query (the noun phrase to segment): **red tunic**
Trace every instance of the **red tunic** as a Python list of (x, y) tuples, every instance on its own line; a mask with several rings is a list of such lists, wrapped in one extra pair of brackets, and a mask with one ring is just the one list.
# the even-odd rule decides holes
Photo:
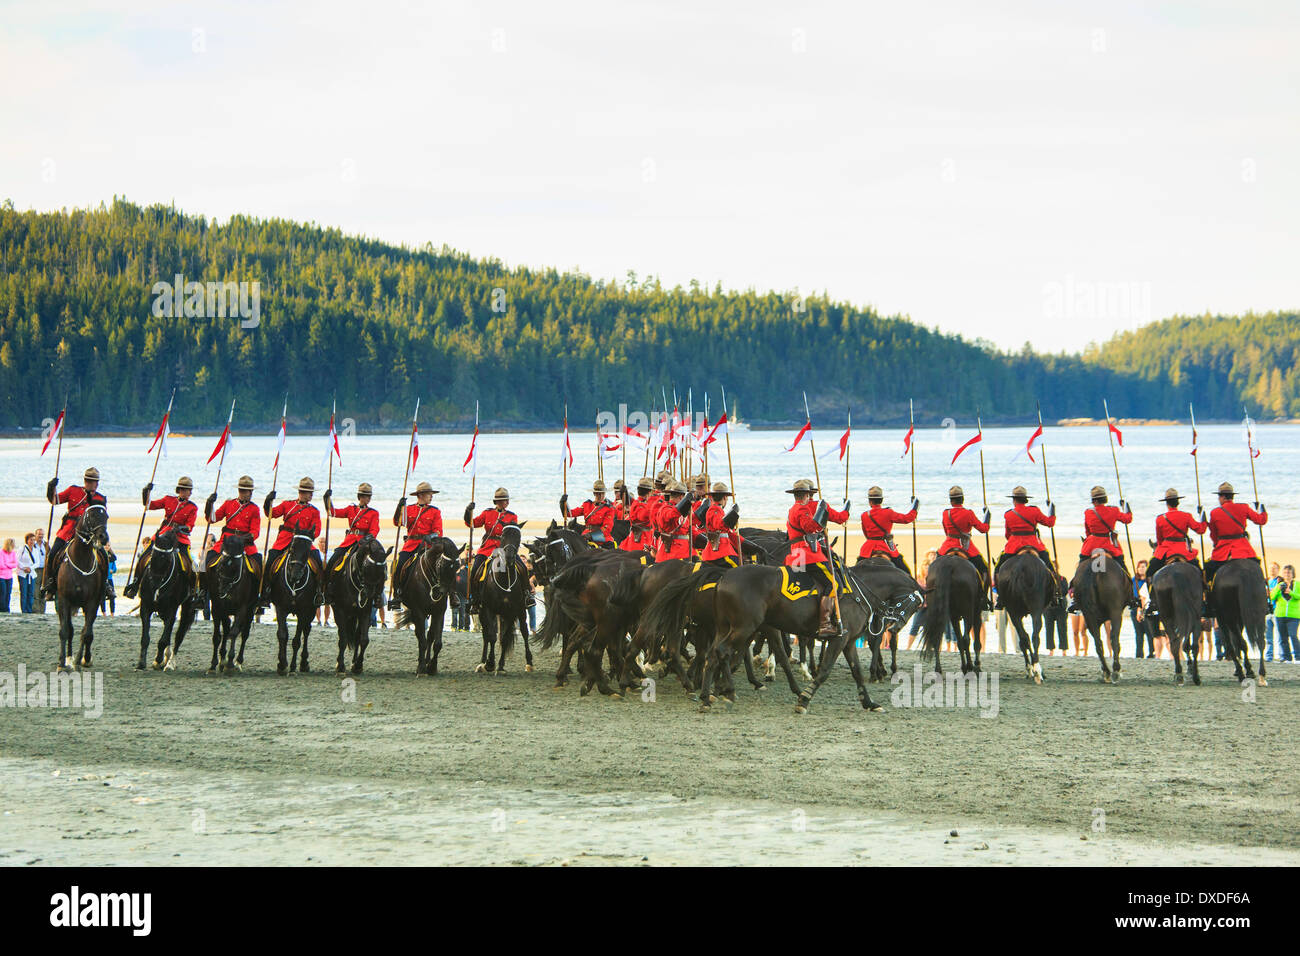
[(951, 507), (943, 512), (941, 522), (947, 536), (937, 552), (942, 555), (961, 550), (970, 557), (980, 557), (980, 552), (973, 540), (968, 540), (964, 550), (960, 539), (964, 536), (969, 539), (973, 530), (986, 534), (989, 530), (989, 524), (981, 521), (972, 510), (964, 507)]
[(659, 532), (655, 557), (656, 562), (674, 559), (688, 559), (692, 558), (690, 516), (682, 517), (672, 503), (665, 501), (660, 503), (654, 513), (653, 520), (655, 532)]
[(1013, 554), (1026, 547), (1039, 551), (1044, 551), (1046, 547), (1036, 531), (1038, 526), (1053, 528), (1056, 522), (1056, 515), (1047, 516), (1035, 505), (1015, 503), (1004, 515), (1006, 543), (1002, 554)]
[(257, 555), (256, 541), (260, 530), (261, 513), (259, 508), (252, 500), (242, 503), (235, 499), (228, 499), (213, 514), (213, 523), (226, 520), (217, 543), (218, 550), (222, 547), (226, 535), (231, 532), (244, 533), (250, 535), (250, 542), (245, 548), (245, 555)]
[(494, 506), (486, 509), (473, 519), (471, 526), (485, 529), (485, 537), (475, 554), (490, 556), (499, 544), (501, 531), (505, 526), (519, 523), (517, 516), (514, 512), (507, 510), (499, 510)]
[(434, 505), (424, 506), (413, 504), (407, 506), (405, 521), (408, 530), (401, 552), (410, 552), (416, 550), (422, 542), (422, 538), (427, 535), (443, 536), (443, 526), (440, 510)]
[[(702, 559), (706, 561), (730, 557), (740, 560), (740, 537), (736, 532), (726, 527), (724, 520), (726, 511), (722, 505), (715, 502), (710, 505), (705, 515), (704, 530), (711, 537), (701, 554)], [(712, 537), (716, 535), (716, 542)]]
[(91, 504), (106, 505), (106, 498), (96, 490), (93, 500), (89, 498), (84, 487), (74, 485), (67, 488), (56, 496), (56, 500), (60, 503), (65, 503), (69, 505), (68, 510), (61, 520), (61, 525), (55, 537), (66, 542), (70, 541), (74, 535), (77, 521), (85, 512)]
[(1214, 546), (1211, 561), (1222, 561), (1240, 558), (1257, 558), (1246, 531), (1247, 521), (1261, 526), (1267, 523), (1268, 515), (1256, 511), (1243, 503), (1231, 501), (1213, 509), (1209, 515), (1208, 526)]
[(283, 519), (275, 540), (272, 545), (272, 550), (279, 551), (287, 548), (296, 534), (310, 535), (314, 548), (316, 539), (320, 534), (322, 525), (319, 511), (314, 505), (293, 499), (280, 502), (273, 509), (270, 517)]
[[(811, 499), (802, 503), (796, 502), (789, 511), (787, 519), (787, 535), (792, 545), (784, 563), (788, 565), (827, 563), (828, 559), (821, 549), (819, 540), (810, 546), (804, 539), (804, 535), (821, 534), (825, 529), (813, 519), (819, 503), (815, 500)], [(828, 507), (827, 512), (828, 520), (842, 524), (849, 519), (849, 511), (838, 511)]]
[(379, 511), (369, 506), (362, 507), (358, 504), (353, 504), (343, 508), (329, 507), (330, 515), (334, 517), (348, 518), (349, 524), (345, 535), (338, 547), (348, 547), (355, 543), (366, 534), (377, 537), (380, 530)]
[(198, 514), (197, 505), (191, 500), (182, 501), (175, 495), (167, 495), (161, 498), (149, 501), (148, 510), (164, 510), (165, 516), (156, 533), (161, 533), (170, 527), (176, 531), (176, 538), (179, 543), (187, 546), (191, 544), (190, 533), (196, 523)]
[(1180, 556), (1189, 561), (1195, 560), (1197, 556), (1191, 547), (1188, 535), (1190, 531), (1202, 535), (1208, 528), (1208, 522), (1196, 520), (1190, 513), (1182, 511), (1174, 506), (1155, 519), (1157, 543), (1152, 558), (1164, 559), (1174, 556)]
[(571, 518), (580, 517), (584, 519), (584, 527), (583, 534), (588, 535), (597, 530), (601, 531), (607, 541), (613, 542), (613, 524), (615, 520), (615, 511), (613, 506), (607, 501), (599, 503), (589, 500), (576, 508), (570, 509), (569, 514)]
[(890, 557), (898, 557), (899, 553), (896, 547), (891, 547), (887, 539), (895, 523), (905, 524), (913, 522), (918, 514), (914, 509), (906, 513), (901, 513), (880, 505), (873, 505), (861, 515), (861, 523), (866, 539), (859, 552), (859, 558), (871, 557), (876, 554), (883, 554)]
[(628, 535), (619, 545), (620, 549), (628, 551), (655, 550), (654, 513), (660, 501), (653, 496), (648, 497), (633, 499), (628, 510), (627, 519), (634, 525), (642, 525), (644, 530), (638, 533), (634, 528)]
[(1119, 523), (1128, 524), (1133, 520), (1132, 512), (1124, 513), (1116, 506), (1105, 504), (1097, 504), (1085, 511), (1084, 526), (1088, 536), (1081, 547), (1080, 557), (1090, 557), (1096, 550), (1101, 550), (1115, 558), (1122, 558), (1124, 554), (1118, 543), (1115, 529)]

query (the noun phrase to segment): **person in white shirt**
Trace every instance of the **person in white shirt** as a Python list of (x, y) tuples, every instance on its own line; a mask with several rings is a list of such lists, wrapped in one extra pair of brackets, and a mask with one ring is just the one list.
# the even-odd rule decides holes
[(35, 538), (34, 533), (25, 534), (24, 542), (18, 553), (17, 575), (19, 583), (20, 603), (20, 611), (24, 614), (32, 612), (32, 590), (36, 579), (33, 549)]

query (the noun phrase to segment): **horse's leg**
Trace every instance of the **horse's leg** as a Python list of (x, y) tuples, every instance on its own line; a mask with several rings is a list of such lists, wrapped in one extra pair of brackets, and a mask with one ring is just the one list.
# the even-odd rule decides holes
[[(237, 636), (239, 640), (239, 649), (235, 661), (236, 668), (242, 671), (242, 665), (244, 661), (244, 650), (249, 637), (254, 613), (254, 606), (250, 605), (241, 610), (238, 616)], [(234, 638), (232, 636), (232, 654)]]
[(786, 641), (786, 636), (784, 632), (776, 632), (775, 638), (769, 636), (769, 648), (773, 653), (786, 678), (792, 693), (797, 697), (802, 693), (802, 689), (797, 682), (791, 662), (790, 649)]
[(1042, 670), (1039, 658), (1041, 634), (1043, 619), (1041, 610), (1035, 610), (1031, 615), (1032, 631), (1030, 643), (1030, 667), (1031, 675), (1036, 684), (1042, 684)]
[(839, 658), (847, 639), (841, 626), (840, 632), (826, 642), (828, 646), (827, 651), (823, 657), (811, 687), (806, 689), (800, 694), (796, 707), (796, 713), (800, 714), (806, 711), (817, 691), (829, 676), (835, 662)]
[(489, 673), (489, 658), (490, 650), (494, 650), (496, 636), (495, 632), (496, 624), (496, 615), (484, 609), (479, 614), (480, 629), (482, 641), (482, 647), (480, 663), (475, 668), (475, 673)]
[(1088, 632), (1092, 635), (1095, 649), (1101, 665), (1103, 682), (1108, 683), (1112, 682), (1111, 672), (1106, 660), (1105, 651), (1102, 640), (1102, 633), (1106, 625), (1099, 621), (1094, 628), (1086, 622)]
[(1193, 627), (1193, 632), (1188, 638), (1188, 653), (1189, 657), (1188, 667), (1194, 685), (1199, 686), (1201, 682), (1199, 674), (1198, 663), (1200, 643), (1200, 622), (1198, 617)]
[(295, 633), (294, 646), (296, 652), (301, 634), (301, 654), (300, 673), (310, 673), (308, 657), (309, 648), (308, 643), (314, 617), (314, 608), (308, 607), (305, 614), (298, 615), (298, 625)]
[(222, 622), (225, 616), (223, 611), (219, 612), (217, 608), (214, 608), (212, 617), (213, 627), (213, 635), (212, 640), (213, 650), (209, 673), (216, 673), (218, 667), (219, 649), (221, 645)]
[(1165, 630), (1168, 636), (1171, 652), (1175, 666), (1174, 684), (1182, 687), (1185, 683), (1182, 664), (1183, 640), (1181, 629), (1175, 626), (1167, 626)]
[(366, 650), (370, 641), (369, 637), (370, 621), (369, 614), (371, 610), (367, 606), (356, 613), (366, 615), (353, 622), (353, 630), (354, 652), (352, 670), (353, 674), (362, 674), (364, 670), (364, 659)]
[(897, 627), (889, 632), (890, 638), (891, 662), (890, 675), (896, 674), (898, 670), (897, 658), (899, 646), (899, 633)]
[(431, 635), (429, 639), (431, 647), (431, 664), (428, 671), (431, 675), (437, 676), (438, 671), (438, 658), (443, 645), (442, 635), (444, 630), (446, 605), (434, 606), (432, 617), (429, 626), (431, 630)]
[(81, 638), (76, 663), (81, 667), (90, 667), (92, 658), (92, 646), (94, 638), (93, 629), (94, 621), (98, 612), (98, 603), (92, 603), (82, 607), (83, 619), (83, 627), (81, 633)]
[(351, 626), (350, 611), (339, 613), (339, 609), (335, 608), (334, 614), (336, 629), (338, 633), (338, 650), (336, 664), (336, 676), (344, 674), (346, 670), (345, 665), (345, 649), (347, 645)]
[(522, 637), (525, 650), (525, 672), (530, 673), (534, 670), (533, 658), (529, 641), (530, 636), (526, 606), (524, 610), (518, 617), (518, 626)]
[(286, 617), (288, 613), (282, 611), (280, 605), (276, 605), (277, 634), (278, 648), (277, 674), (284, 675), (289, 671), (289, 664), (287, 650), (289, 637)]
[(878, 712), (884, 710), (870, 696), (866, 683), (864, 679), (855, 640), (848, 640), (843, 650), (844, 655), (848, 662), (853, 676), (858, 688), (858, 697), (863, 708), (869, 711)]
[[(145, 670), (147, 653), (150, 642), (150, 627), (151, 609), (142, 596), (139, 607), (141, 626), (141, 639), (139, 659), (136, 666), (136, 670)], [(161, 647), (159, 653), (161, 654)]]
[(981, 636), (980, 619), (978, 612), (971, 625), (971, 636), (974, 652), (974, 672), (978, 675), (981, 671), (981, 655), (982, 645)]
[(164, 657), (170, 649), (172, 632), (175, 625), (176, 610), (172, 609), (171, 615), (165, 617), (154, 664), (154, 669), (159, 669), (162, 665)]
[(72, 637), (73, 627), (71, 618), (72, 613), (68, 599), (59, 596), (56, 600), (56, 608), (60, 622), (59, 653), (58, 668), (59, 672), (72, 670), (73, 666), (72, 657)]
[(174, 670), (182, 644), (195, 618), (196, 611), (183, 597), (180, 612), (180, 622), (177, 628), (171, 653), (166, 666)]
[(1121, 666), (1120, 651), (1120, 639), (1123, 616), (1123, 606), (1115, 614), (1111, 620), (1110, 637), (1112, 656), (1112, 673), (1114, 681), (1118, 681), (1120, 677)]
[(959, 658), (963, 675), (969, 673), (974, 667), (969, 645), (969, 634), (965, 626), (965, 622), (959, 618), (952, 626), (957, 630)]
[(765, 689), (765, 683), (757, 678), (754, 669), (754, 660), (749, 643), (747, 641), (741, 655), (747, 678), (754, 690), (761, 691)]
[(707, 712), (715, 699), (711, 694), (713, 678), (719, 666), (727, 666), (725, 650), (733, 640), (740, 638), (742, 643), (749, 637), (740, 633), (734, 624), (726, 635), (718, 635), (707, 653), (702, 652), (697, 656), (704, 659), (704, 664), (700, 678), (700, 712)]
[(426, 626), (426, 621), (423, 615), (417, 614), (412, 619), (417, 640), (417, 676), (425, 675), (430, 673), (430, 649)]

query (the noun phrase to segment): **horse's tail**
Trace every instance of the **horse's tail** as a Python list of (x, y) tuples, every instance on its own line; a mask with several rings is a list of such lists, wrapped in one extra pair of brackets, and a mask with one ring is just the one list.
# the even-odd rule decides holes
[(500, 643), (500, 661), (504, 662), (505, 657), (514, 648), (518, 623), (516, 618), (501, 613), (498, 617), (498, 639)]
[(546, 614), (535, 635), (541, 639), (540, 649), (547, 650), (558, 641), (562, 643), (566, 636), (572, 637), (580, 629), (582, 612), (581, 603), (576, 596), (551, 586), (546, 593), (545, 600)]
[(612, 584), (608, 603), (626, 610), (631, 609), (640, 598), (641, 574), (628, 571), (619, 575)]
[(670, 581), (661, 588), (642, 611), (637, 631), (651, 636), (656, 640), (683, 630), (690, 596), (693, 589), (706, 581), (702, 574), (687, 573)]
[(935, 581), (934, 587), (927, 587), (926, 606), (922, 622), (922, 660), (927, 659), (932, 653), (937, 663), (951, 617), (950, 613), (952, 570), (950, 563), (945, 561), (932, 565)]
[(394, 620), (394, 629), (403, 629), (410, 623), (410, 619), (407, 608), (404, 604), (398, 612)]

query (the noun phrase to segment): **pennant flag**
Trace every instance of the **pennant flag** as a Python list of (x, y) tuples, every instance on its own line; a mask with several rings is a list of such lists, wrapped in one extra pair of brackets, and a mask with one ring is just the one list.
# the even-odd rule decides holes
[(1193, 433), (1192, 438), (1193, 442), (1190, 454), (1196, 457), (1198, 450), (1198, 445), (1197, 432), (1194, 424), (1192, 430)]
[(169, 434), (169, 426), (170, 404), (169, 409), (165, 414), (161, 424), (146, 454), (152, 453), (155, 447), (161, 442), (161, 446), (159, 449), (161, 457), (166, 458), (168, 455), (167, 451), (166, 440)]
[(646, 451), (649, 446), (649, 439), (644, 435), (633, 428), (630, 425), (625, 427), (623, 434), (625, 443), (641, 451)]
[(800, 430), (795, 437), (793, 442), (789, 447), (785, 448), (783, 453), (788, 453), (794, 451), (798, 446), (806, 435), (811, 431), (811, 422), (807, 421), (805, 425)]
[(910, 425), (909, 429), (904, 438), (904, 453), (899, 457), (906, 457), (911, 450), (914, 433), (914, 425)]
[(601, 459), (608, 458), (616, 455), (623, 445), (617, 433), (598, 433), (598, 448)]
[(282, 413), (281, 425), (277, 437), (277, 442), (276, 455), (273, 464), (273, 472), (278, 470), (279, 459), (286, 439), (287, 397), (285, 403)]
[(216, 446), (205, 464), (205, 467), (211, 464), (223, 451), (230, 444), (230, 424), (229, 421), (223, 430)]
[(330, 454), (335, 455), (341, 467), (341, 455), (339, 447), (338, 438), (335, 428), (335, 412), (332, 410), (329, 428), (330, 447), (327, 451), (325, 462), (328, 463)]
[(728, 418), (725, 410), (722, 415), (709, 431), (703, 442), (705, 446), (713, 443), (720, 437), (725, 437), (728, 432)]
[(833, 455), (837, 455), (837, 460), (842, 461), (846, 453), (850, 436), (851, 428), (847, 428), (840, 438), (836, 446), (833, 446), (827, 451), (818, 457), (823, 460)]
[(950, 464), (950, 468), (954, 465), (960, 456), (971, 447), (982, 442), (982, 433), (978, 432), (958, 448), (954, 455)]
[(1014, 463), (1022, 457), (1028, 457), (1029, 461), (1037, 463), (1032, 453), (1035, 448), (1041, 445), (1043, 437), (1043, 428), (1040, 424), (1031, 435), (1025, 446), (1021, 448), (1013, 458), (1011, 463)]
[(419, 455), (418, 424), (413, 424), (412, 434), (411, 451), (410, 472), (414, 474), (417, 464)]
[(573, 466), (574, 458), (571, 447), (567, 425), (567, 417), (564, 422), (562, 451), (561, 458), (563, 467), (565, 456), (567, 453), (567, 463), (569, 467)]
[(1250, 455), (1251, 459), (1260, 457), (1260, 450), (1256, 445), (1255, 440), (1255, 422), (1247, 415), (1245, 419), (1246, 435)]
[(1108, 426), (1109, 430), (1115, 437), (1115, 439), (1121, 448), (1123, 447), (1123, 438), (1121, 430), (1115, 425), (1113, 420), (1108, 420)]
[(64, 416), (65, 412), (61, 411), (54, 423), (53, 427), (42, 448), (40, 455), (43, 456), (50, 445), (58, 436), (63, 426)]
[(476, 445), (479, 432), (476, 425), (471, 441), (471, 445), (467, 457), (462, 466), (463, 473), (469, 468), (471, 476), (476, 476), (477, 462), (477, 450)]

